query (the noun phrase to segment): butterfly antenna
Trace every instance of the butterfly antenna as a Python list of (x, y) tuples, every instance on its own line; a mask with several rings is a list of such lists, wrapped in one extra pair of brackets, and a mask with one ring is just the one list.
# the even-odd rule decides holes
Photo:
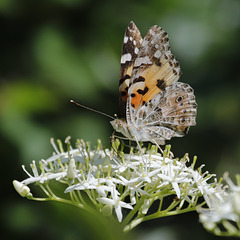
[(79, 106), (86, 109), (97, 113), (108, 117), (112, 119), (116, 119), (115, 118), (107, 114), (94, 109), (88, 107), (78, 103), (72, 100), (69, 101), (77, 105), (78, 106)]

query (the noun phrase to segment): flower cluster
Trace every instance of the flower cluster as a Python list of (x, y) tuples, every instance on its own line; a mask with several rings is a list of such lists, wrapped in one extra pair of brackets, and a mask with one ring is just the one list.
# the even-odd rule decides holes
[[(61, 141), (57, 141), (58, 145), (51, 141), (55, 151), (54, 155), (46, 160), (41, 160), (37, 165), (34, 160), (31, 165), (32, 172), (31, 174), (22, 166), (28, 177), (28, 178), (19, 183), (16, 179), (13, 183), (15, 188), (21, 196), (36, 200), (50, 200), (59, 201), (75, 205), (88, 211), (97, 211), (108, 217), (117, 217), (118, 221), (122, 223), (124, 231), (128, 231), (144, 221), (161, 217), (174, 215), (199, 209), (202, 215), (204, 215), (202, 206), (206, 204), (210, 209), (214, 202), (223, 202), (226, 194), (221, 185), (214, 180), (210, 182), (214, 175), (207, 172), (202, 172), (203, 166), (195, 169), (196, 158), (195, 156), (191, 165), (187, 154), (181, 159), (176, 159), (170, 151), (170, 146), (167, 145), (162, 155), (158, 153), (158, 147), (154, 145), (149, 145), (148, 149), (142, 147), (141, 151), (131, 148), (129, 154), (123, 153), (119, 140), (115, 140), (111, 149), (103, 149), (101, 142), (99, 141), (97, 146), (93, 151), (90, 147), (89, 143), (86, 143), (82, 140), (78, 140), (76, 144), (76, 148), (72, 148), (69, 139), (66, 139), (67, 151), (64, 151)], [(46, 198), (38, 198), (33, 196), (28, 186), (33, 183), (37, 183), (46, 195)], [(51, 186), (51, 181), (56, 181), (65, 186), (63, 197), (56, 196)], [(158, 201), (158, 207), (149, 214), (149, 209), (155, 201)], [(166, 199), (170, 200), (167, 207), (162, 204)], [(234, 214), (232, 219), (237, 220)]]
[(225, 186), (226, 190), (221, 192), (221, 198), (216, 198), (214, 195), (210, 196), (208, 207), (207, 209), (203, 208), (197, 209), (200, 214), (200, 220), (204, 226), (207, 230), (212, 232), (216, 235), (225, 236), (236, 236), (240, 237), (240, 175), (236, 176), (238, 186), (234, 184), (229, 177), (227, 172), (223, 177), (228, 185)]

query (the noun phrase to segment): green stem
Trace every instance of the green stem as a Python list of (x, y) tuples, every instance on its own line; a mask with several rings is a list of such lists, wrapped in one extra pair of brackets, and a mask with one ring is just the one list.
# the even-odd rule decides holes
[(50, 198), (51, 198), (51, 195), (47, 190), (42, 184), (39, 184), (40, 187), (45, 194)]
[(160, 211), (156, 213), (150, 215), (144, 216), (143, 214), (139, 214), (132, 222), (125, 226), (125, 232), (127, 232), (131, 230), (138, 225), (143, 222), (149, 220), (163, 217), (176, 215), (188, 212), (195, 211), (196, 209), (196, 207), (194, 207), (178, 210), (171, 211), (171, 209), (175, 208), (179, 203), (174, 201), (168, 208), (162, 211)]
[(180, 210), (177, 210), (165, 212), (165, 210), (161, 212), (159, 212), (143, 217), (143, 221), (146, 221), (152, 219), (163, 217), (176, 215), (181, 214), (188, 212), (194, 211), (196, 210), (194, 206), (193, 208), (189, 208)]
[(144, 201), (145, 198), (143, 197), (142, 196), (134, 207), (134, 209), (129, 212), (129, 213), (122, 222), (121, 225), (124, 226), (130, 221), (142, 205)]

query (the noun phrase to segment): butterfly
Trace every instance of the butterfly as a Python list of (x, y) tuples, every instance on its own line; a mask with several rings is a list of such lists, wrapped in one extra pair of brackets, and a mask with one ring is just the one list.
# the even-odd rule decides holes
[(124, 37), (121, 59), (121, 63), (119, 87), (119, 106), (120, 112), (119, 117), (110, 122), (116, 131), (122, 133), (125, 137), (138, 143), (148, 141), (158, 145), (164, 145), (166, 140), (170, 140), (173, 137), (182, 137), (187, 133), (190, 127), (196, 125), (197, 106), (194, 94), (194, 90), (187, 83), (178, 82), (181, 74), (180, 66), (171, 52), (170, 49), (168, 34), (160, 27), (156, 25), (151, 27), (144, 38), (142, 39), (141, 34), (134, 22), (130, 22), (126, 30)]

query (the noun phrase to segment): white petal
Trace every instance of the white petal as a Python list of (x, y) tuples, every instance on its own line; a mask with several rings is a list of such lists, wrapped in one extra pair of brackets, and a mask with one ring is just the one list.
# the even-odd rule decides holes
[(119, 222), (123, 221), (122, 220), (123, 215), (122, 214), (121, 208), (118, 204), (116, 207), (115, 205), (115, 211)]
[(143, 204), (142, 207), (142, 212), (141, 210), (142, 214), (145, 214), (143, 215), (147, 214), (150, 204), (150, 200), (149, 199), (145, 199)]
[(133, 209), (133, 207), (129, 204), (122, 201), (120, 201), (119, 204), (121, 207), (129, 209)]
[(180, 199), (180, 192), (181, 194), (180, 189), (177, 182), (172, 182), (172, 185), (175, 191), (178, 198)]
[(113, 200), (105, 197), (100, 197), (102, 198), (97, 198), (98, 201), (104, 204), (114, 205), (115, 203)]

